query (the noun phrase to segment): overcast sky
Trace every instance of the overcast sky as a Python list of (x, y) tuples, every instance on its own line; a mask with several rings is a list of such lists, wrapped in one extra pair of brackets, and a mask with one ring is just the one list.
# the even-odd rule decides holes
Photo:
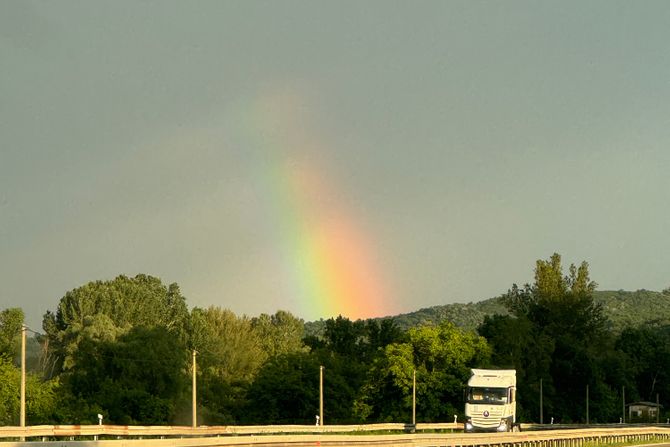
[(44, 311), (54, 309), (65, 292), (93, 280), (146, 273), (180, 285), (190, 307), (216, 305), (250, 316), (286, 309), (307, 320), (343, 315), (353, 318), (389, 315), (447, 303), (477, 301), (502, 294), (514, 283), (531, 282), (535, 261), (560, 252), (566, 265), (587, 260), (599, 289), (660, 290), (670, 285), (670, 4), (666, 1), (350, 1), (139, 1), (0, 1), (0, 308), (22, 306), (30, 326), (39, 328)]

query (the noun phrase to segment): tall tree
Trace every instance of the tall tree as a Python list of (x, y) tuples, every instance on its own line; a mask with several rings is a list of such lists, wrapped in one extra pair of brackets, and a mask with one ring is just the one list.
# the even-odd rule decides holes
[(364, 346), (366, 342), (365, 322), (361, 320), (353, 321), (340, 315), (336, 318), (332, 318), (326, 321), (324, 337), (330, 351), (346, 356), (357, 356), (361, 354), (366, 350)]
[(195, 318), (202, 320), (204, 337), (200, 340), (200, 344), (195, 346), (202, 370), (210, 372), (221, 379), (229, 381), (238, 380), (249, 381), (254, 377), (267, 358), (267, 353), (263, 351), (262, 343), (257, 333), (253, 331), (251, 319), (245, 316), (238, 316), (229, 310), (213, 306), (206, 309), (194, 308), (192, 312)]
[(257, 334), (262, 348), (269, 358), (279, 355), (299, 351), (304, 349), (303, 339), (304, 331), (304, 322), (286, 311), (280, 310), (273, 315), (263, 314), (251, 320), (252, 329)]
[(247, 389), (268, 357), (258, 333), (253, 329), (251, 319), (245, 316), (239, 317), (229, 310), (216, 307), (210, 307), (206, 309), (194, 308), (191, 313), (191, 326), (194, 336), (190, 345), (198, 352), (199, 386), (199, 401), (203, 408), (201, 414), (205, 424), (226, 424), (236, 422), (242, 413)]
[[(293, 352), (271, 358), (263, 367), (250, 387), (248, 394), (248, 402), (241, 420), (246, 423), (269, 424), (312, 424), (315, 420), (315, 415), (319, 413), (319, 375), (320, 361), (316, 356), (305, 352)], [(330, 404), (333, 395), (328, 395), (326, 410), (330, 422)]]
[(411, 413), (411, 402), (413, 373), (416, 369), (417, 381), (417, 419), (424, 421), (445, 421), (462, 412), (463, 404), (463, 386), (469, 375), (469, 368), (487, 366), (490, 356), (490, 349), (485, 339), (471, 332), (462, 331), (449, 322), (445, 322), (438, 326), (427, 326), (410, 329), (408, 333), (409, 342), (403, 343), (396, 343), (386, 346), (383, 356), (375, 360), (361, 393), (355, 404), (356, 415), (362, 420), (398, 421), (407, 420)]
[(352, 321), (340, 315), (336, 318), (331, 318), (325, 321), (323, 337), (313, 336), (306, 337), (305, 343), (314, 350), (324, 349), (330, 352), (349, 358), (353, 361), (371, 362), (377, 355), (379, 349), (396, 342), (405, 341), (405, 333), (400, 329), (395, 321), (389, 318), (380, 320), (373, 319)]
[[(614, 391), (603, 385), (606, 372), (603, 368), (604, 361), (611, 349), (606, 317), (601, 306), (594, 301), (592, 296), (597, 284), (589, 279), (588, 265), (585, 261), (578, 267), (571, 265), (567, 275), (563, 275), (560, 255), (554, 253), (549, 260), (537, 260), (534, 284), (520, 288), (514, 285), (504, 298), (512, 316), (488, 318), (480, 328), (480, 334), (488, 336), (494, 350), (494, 362), (515, 367), (519, 372), (520, 401), (526, 417), (539, 421), (539, 387), (542, 380), (545, 414), (562, 421), (584, 420), (585, 416), (584, 400), (580, 399), (575, 403), (574, 396), (584, 395), (586, 384), (591, 385), (592, 397), (611, 401)], [(598, 417), (607, 418), (608, 414), (600, 413)]]
[(527, 421), (534, 420), (539, 422), (540, 380), (543, 384), (543, 391), (545, 398), (544, 409), (547, 414), (552, 413), (552, 401), (546, 397), (555, 395), (550, 369), (554, 347), (554, 340), (535, 326), (528, 318), (505, 315), (495, 315), (486, 317), (478, 329), (479, 334), (486, 338), (492, 348), (491, 367), (503, 369), (516, 369), (518, 390), (517, 413), (520, 420)]
[(8, 308), (0, 312), (0, 356), (13, 360), (15, 359), (20, 351), (20, 336), (22, 327), (24, 320), (24, 313), (22, 309), (18, 308)]
[(74, 366), (73, 355), (86, 332), (93, 332), (101, 337), (114, 336), (126, 332), (135, 326), (152, 327), (158, 326), (166, 328), (175, 334), (183, 333), (188, 315), (185, 299), (181, 294), (177, 283), (166, 286), (158, 278), (141, 274), (131, 278), (122, 275), (110, 281), (95, 281), (68, 292), (60, 301), (55, 313), (47, 312), (43, 320), (43, 327), (48, 339), (48, 356), (52, 363), (52, 371), (57, 374)]
[(313, 336), (307, 337), (305, 342), (311, 349), (311, 355), (319, 359), (319, 364), (325, 366), (326, 375), (327, 379), (324, 386), (328, 396), (328, 420), (337, 423), (350, 423), (360, 419), (354, 412), (355, 402), (366, 378), (366, 373), (375, 358), (383, 356), (384, 348), (389, 344), (403, 340), (404, 335), (393, 321), (389, 319), (383, 320), (352, 321), (345, 317), (340, 316), (325, 321), (323, 337)]
[(158, 326), (151, 328), (137, 326), (115, 339), (84, 337), (73, 356), (76, 366), (64, 375), (65, 385), (72, 397), (69, 402), (71, 422), (94, 423), (97, 413), (102, 413), (110, 423), (155, 425), (172, 423), (181, 410), (187, 409), (188, 379), (186, 374), (188, 354), (184, 346), (165, 328)]
[(670, 325), (646, 325), (635, 328), (627, 328), (618, 337), (616, 343), (617, 350), (625, 355), (625, 361), (632, 383), (628, 383), (630, 392), (626, 392), (630, 399), (637, 399), (655, 402), (657, 393), (667, 403), (670, 396)]
[[(28, 372), (26, 379), (26, 420), (28, 425), (50, 424), (56, 422), (58, 407), (59, 396), (63, 394), (58, 380), (43, 381), (38, 374)], [(20, 384), (21, 372), (7, 357), (0, 357), (0, 425), (19, 425), (20, 411)]]

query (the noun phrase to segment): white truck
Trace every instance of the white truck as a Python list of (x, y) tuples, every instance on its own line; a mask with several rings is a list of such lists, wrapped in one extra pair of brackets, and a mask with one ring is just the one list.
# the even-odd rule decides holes
[(472, 374), (467, 384), (465, 404), (465, 423), (464, 428), (466, 432), (487, 431), (505, 432), (510, 431), (519, 431), (519, 427), (516, 421), (516, 370), (503, 370), (471, 369)]

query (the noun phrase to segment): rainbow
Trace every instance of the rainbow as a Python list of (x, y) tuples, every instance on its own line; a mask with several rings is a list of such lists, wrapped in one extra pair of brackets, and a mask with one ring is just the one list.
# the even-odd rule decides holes
[(273, 235), (273, 250), (282, 273), (284, 293), (297, 302), (299, 316), (308, 319), (328, 318), (342, 315), (353, 320), (393, 314), (396, 308), (385, 279), (378, 266), (374, 241), (370, 234), (363, 231), (353, 211), (347, 207), (330, 179), (324, 162), (317, 158), (324, 152), (322, 142), (305, 132), (309, 119), (303, 116), (300, 99), (294, 95), (279, 94), (260, 97), (243, 117), (240, 128), (244, 129), (243, 140), (250, 144), (249, 149), (256, 193), (265, 211), (265, 226)]

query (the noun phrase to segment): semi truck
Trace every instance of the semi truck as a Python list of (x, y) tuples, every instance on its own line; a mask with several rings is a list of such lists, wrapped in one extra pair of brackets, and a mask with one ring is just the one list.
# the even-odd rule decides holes
[(472, 369), (470, 378), (467, 383), (465, 403), (465, 419), (464, 428), (466, 432), (491, 431), (496, 432), (519, 431), (519, 426), (516, 420), (516, 370)]

